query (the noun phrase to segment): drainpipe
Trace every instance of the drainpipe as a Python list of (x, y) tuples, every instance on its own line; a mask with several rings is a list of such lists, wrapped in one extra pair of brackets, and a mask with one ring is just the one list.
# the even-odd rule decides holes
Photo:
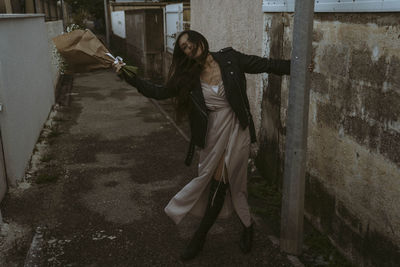
[[(2, 161), (0, 164), (0, 165), (2, 164), (4, 168), (3, 170), (4, 172), (4, 181), (0, 181), (0, 182), (4, 183), (5, 187), (6, 188), (0, 188), (0, 204), (2, 200), (7, 191), (8, 187), (7, 179), (7, 175), (5, 159), (3, 147), (2, 142), (1, 128), (0, 131), (0, 160)], [(3, 223), (2, 216), (0, 209), (0, 227)], [(2, 110), (2, 105), (0, 102), (0, 113)], [(2, 171), (1, 168), (0, 171)]]
[(287, 253), (297, 255), (301, 254), (303, 243), (304, 201), (305, 174), (306, 168), (307, 136), (309, 107), (310, 75), (308, 68), (311, 62), (314, 7), (314, 0), (295, 0), (295, 6), (291, 68), (286, 138), (285, 158), (283, 188), (281, 227), (281, 250)]
[(110, 46), (110, 41), (109, 24), (109, 18), (108, 5), (108, 1), (106, 0), (104, 0), (104, 6), (105, 18), (105, 22), (106, 38), (106, 44), (109, 49)]

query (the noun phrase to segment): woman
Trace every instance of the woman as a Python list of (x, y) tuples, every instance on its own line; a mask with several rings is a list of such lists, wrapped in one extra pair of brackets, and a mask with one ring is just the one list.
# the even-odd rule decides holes
[[(166, 214), (178, 224), (188, 212), (202, 216), (200, 224), (185, 250), (181, 255), (181, 260), (188, 260), (194, 258), (203, 247), (207, 233), (218, 217), (226, 217), (234, 210), (242, 222), (243, 228), (240, 243), (240, 248), (244, 253), (248, 253), (252, 247), (253, 226), (247, 201), (247, 166), (250, 142), (256, 142), (255, 131), (247, 97), (245, 73), (261, 73), (265, 72), (281, 75), (290, 73), (290, 60), (277, 60), (245, 55), (229, 47), (216, 52), (210, 52), (207, 40), (198, 32), (189, 30), (179, 34), (174, 49), (172, 62), (167, 81), (165, 86), (154, 85), (137, 77), (131, 78), (125, 77), (129, 83), (138, 89), (144, 96), (157, 99), (173, 98), (178, 119), (188, 116), (191, 130), (191, 138), (189, 150), (185, 162), (189, 166), (193, 156), (195, 146), (200, 148), (200, 160), (198, 170), (198, 175), (173, 197), (165, 209)], [(116, 66), (118, 72), (121, 65)]]

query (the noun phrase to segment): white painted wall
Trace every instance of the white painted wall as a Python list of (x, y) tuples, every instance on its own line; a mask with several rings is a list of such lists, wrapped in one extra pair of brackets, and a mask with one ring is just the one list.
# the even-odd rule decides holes
[(23, 176), (34, 147), (45, 121), (54, 102), (54, 91), (50, 63), (47, 31), (43, 15), (7, 15), (1, 14), (0, 19), (0, 100), (3, 105), (3, 110), (0, 114), (0, 127), (2, 135), (6, 166), (9, 185), (14, 186)]
[(125, 11), (113, 11), (115, 12), (111, 12), (111, 18), (112, 30), (114, 34), (120, 37), (125, 39), (126, 37), (125, 15)]
[(179, 32), (183, 31), (183, 5), (182, 3), (180, 4), (174, 4), (166, 5), (165, 10), (165, 26), (166, 46), (166, 50), (171, 53), (173, 53), (173, 49), (176, 41), (177, 36)]

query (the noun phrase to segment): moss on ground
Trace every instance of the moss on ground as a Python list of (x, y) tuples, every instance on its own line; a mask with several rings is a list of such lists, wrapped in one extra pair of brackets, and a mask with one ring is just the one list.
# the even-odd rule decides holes
[(39, 174), (36, 178), (36, 183), (39, 184), (52, 183), (57, 181), (58, 180), (58, 176), (55, 175), (42, 173), (43, 174)]
[(50, 138), (55, 138), (61, 135), (63, 133), (56, 128), (53, 128), (50, 133), (49, 133), (47, 137)]
[(43, 155), (41, 159), (41, 163), (42, 162), (46, 163), (49, 162), (54, 158), (53, 155), (49, 154), (51, 153), (46, 153), (48, 154)]

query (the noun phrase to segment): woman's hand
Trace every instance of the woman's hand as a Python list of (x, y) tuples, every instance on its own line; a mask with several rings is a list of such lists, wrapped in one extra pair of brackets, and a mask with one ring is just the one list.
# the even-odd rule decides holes
[(118, 63), (114, 63), (112, 66), (114, 70), (117, 74), (120, 74), (120, 69), (121, 71), (122, 66), (127, 65), (124, 63), (119, 61)]

